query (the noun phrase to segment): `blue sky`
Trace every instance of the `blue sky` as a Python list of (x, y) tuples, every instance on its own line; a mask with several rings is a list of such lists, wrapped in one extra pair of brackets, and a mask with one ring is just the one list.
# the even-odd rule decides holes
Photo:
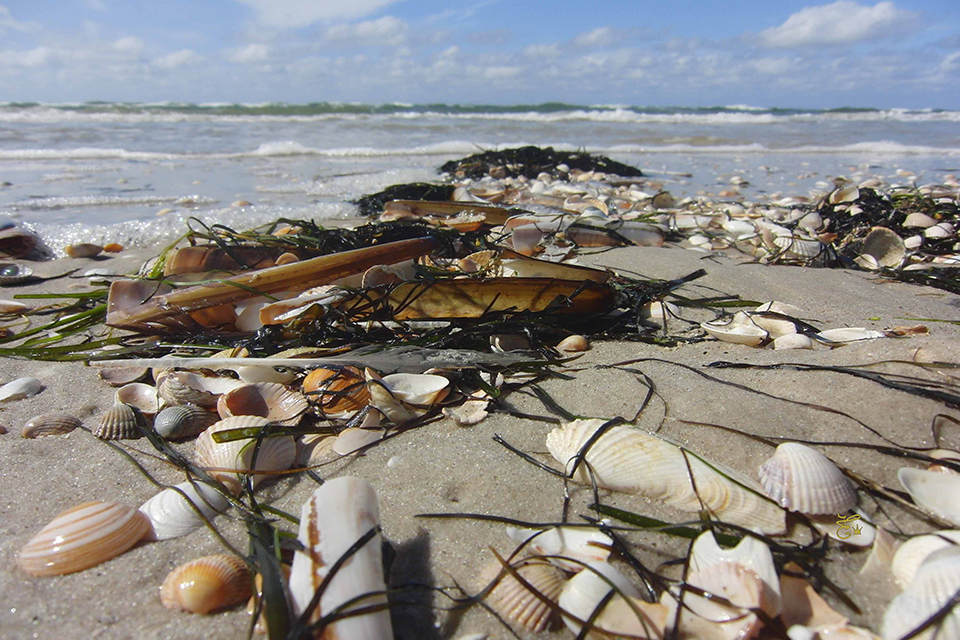
[(148, 3), (129, 0), (8, 0), (0, 6), (0, 101), (80, 102), (85, 101), (281, 102), (298, 103), (313, 101), (512, 104), (557, 101), (568, 103), (701, 106), (741, 104), (788, 107), (888, 107), (960, 109), (960, 3), (955, 0), (840, 1), (818, 4), (790, 0), (762, 1), (675, 0), (668, 2), (556, 0), (552, 1), (492, 0), (455, 3), (423, 0), (169, 0)]

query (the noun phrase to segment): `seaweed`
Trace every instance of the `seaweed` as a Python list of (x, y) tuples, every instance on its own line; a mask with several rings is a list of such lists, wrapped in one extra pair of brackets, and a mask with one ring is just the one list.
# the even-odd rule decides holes
[(462, 178), (479, 179), (487, 175), (497, 178), (524, 176), (529, 179), (534, 179), (541, 173), (545, 172), (559, 178), (565, 174), (557, 168), (564, 163), (570, 170), (597, 171), (613, 174), (623, 177), (642, 177), (643, 173), (637, 168), (612, 160), (606, 156), (590, 154), (582, 151), (574, 152), (555, 151), (552, 147), (525, 146), (525, 147), (497, 150), (490, 150), (443, 164), (440, 171)]
[(392, 185), (377, 193), (365, 195), (351, 202), (357, 205), (361, 214), (365, 216), (376, 216), (382, 213), (384, 204), (389, 201), (394, 200), (450, 201), (452, 197), (455, 187), (451, 185), (441, 185), (426, 183), (408, 183)]

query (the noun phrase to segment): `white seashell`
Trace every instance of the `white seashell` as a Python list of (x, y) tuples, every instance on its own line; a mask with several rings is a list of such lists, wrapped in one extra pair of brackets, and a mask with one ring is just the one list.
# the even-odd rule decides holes
[(898, 543), (894, 537), (884, 529), (877, 527), (872, 547), (867, 559), (861, 568), (858, 573), (862, 575), (876, 574), (878, 571), (886, 574), (891, 568), (893, 558), (894, 558)]
[(673, 303), (661, 301), (652, 301), (643, 305), (640, 310), (640, 320), (658, 325), (662, 325), (667, 319), (665, 318), (678, 317), (680, 313), (680, 308)]
[(31, 308), (27, 305), (17, 301), (9, 300), (0, 300), (0, 314), (22, 314)]
[(814, 240), (790, 236), (775, 236), (773, 239), (773, 244), (782, 250), (783, 254), (789, 257), (808, 259), (817, 257), (826, 250), (826, 246), (818, 240)]
[(904, 467), (898, 470), (897, 477), (916, 504), (942, 518), (956, 525), (960, 525), (960, 502), (957, 498), (960, 493), (960, 475)]
[(81, 420), (71, 415), (64, 413), (51, 413), (36, 416), (27, 421), (22, 432), (22, 437), (29, 439), (53, 435), (60, 435), (72, 432), (82, 424)]
[(149, 529), (149, 522), (143, 514), (134, 508), (108, 502), (87, 502), (62, 512), (31, 539), (19, 552), (17, 562), (23, 570), (35, 576), (47, 576), (67, 574), (92, 567), (121, 554), (136, 544)]
[(744, 324), (734, 320), (724, 321), (713, 321), (701, 323), (700, 327), (715, 339), (725, 342), (757, 346), (769, 338), (768, 332), (754, 324)]
[(771, 617), (779, 615), (781, 608), (781, 597), (780, 584), (773, 558), (768, 546), (759, 539), (749, 535), (744, 536), (735, 547), (727, 549), (720, 548), (712, 532), (708, 529), (696, 539), (690, 551), (690, 569), (699, 573), (718, 563), (734, 563), (752, 571), (762, 582), (762, 592), (760, 596), (760, 603), (763, 610)]
[(881, 267), (896, 268), (902, 263), (906, 253), (906, 247), (903, 240), (893, 231), (884, 227), (873, 227), (864, 239), (861, 248), (861, 257), (869, 256)]
[(0, 387), (0, 402), (9, 402), (19, 400), (37, 395), (44, 389), (43, 384), (36, 378), (28, 377), (24, 377), (12, 381)]
[(289, 426), (297, 424), (308, 409), (309, 403), (303, 394), (289, 389), (280, 383), (272, 382), (262, 382), (240, 386), (220, 395), (217, 402), (217, 409), (222, 419), (237, 415), (253, 415), (266, 418), (270, 421)]
[[(921, 565), (914, 579), (904, 592), (893, 599), (883, 616), (882, 635), (885, 640), (898, 640), (905, 637), (950, 602), (960, 588), (960, 547), (951, 547), (931, 553)], [(919, 640), (948, 639), (960, 638), (960, 609), (954, 604), (951, 611), (937, 623), (913, 637)]]
[(115, 395), (115, 401), (119, 403), (124, 403), (135, 407), (140, 410), (143, 415), (149, 417), (154, 416), (159, 409), (159, 397), (156, 387), (143, 383), (135, 382), (124, 385), (116, 390)]
[(760, 482), (769, 496), (784, 508), (806, 514), (832, 514), (847, 511), (856, 504), (856, 492), (851, 482), (829, 459), (818, 451), (802, 444), (787, 442), (779, 445), (773, 456), (761, 465), (759, 471)]
[[(289, 436), (276, 436), (264, 437), (260, 442), (259, 449), (256, 445), (256, 438), (244, 438), (216, 444), (211, 434), (234, 429), (263, 427), (270, 424), (269, 420), (255, 416), (236, 416), (221, 420), (208, 428), (198, 436), (196, 443), (196, 463), (206, 469), (210, 469), (209, 475), (223, 483), (232, 493), (237, 494), (241, 489), (241, 476), (254, 471), (274, 472), (288, 470), (293, 463), (296, 455), (296, 446), (293, 438)], [(267, 477), (265, 473), (253, 474), (254, 486)], [(257, 453), (255, 468), (253, 465), (255, 449)]]
[(919, 235), (914, 235), (904, 239), (904, 244), (907, 249), (914, 250), (919, 248), (923, 243), (923, 236)]
[(921, 212), (913, 212), (906, 216), (902, 225), (903, 227), (912, 228), (928, 228), (937, 224), (937, 220), (928, 215)]
[(855, 184), (837, 189), (831, 193), (828, 199), (829, 203), (833, 204), (837, 204), (849, 202), (854, 202), (859, 199), (860, 195), (859, 188)]
[(165, 579), (160, 589), (160, 598), (163, 605), (169, 609), (205, 614), (242, 604), (252, 595), (252, 584), (250, 571), (243, 559), (231, 554), (216, 554), (195, 559), (172, 570)]
[(886, 337), (883, 332), (854, 327), (841, 328), (825, 330), (815, 334), (818, 339), (827, 344), (840, 344)]
[[(639, 608), (639, 616), (634, 615), (633, 624), (627, 629), (640, 638), (662, 638), (665, 622), (665, 611), (657, 605), (639, 601), (640, 592), (611, 565), (605, 562), (592, 562), (568, 581), (559, 596), (558, 602), (564, 624), (574, 633), (579, 634), (583, 623), (593, 617), (596, 609), (606, 601), (603, 611), (592, 621), (597, 628), (625, 633), (624, 628), (614, 629), (613, 625), (605, 624), (600, 620), (608, 611), (615, 607), (618, 601), (625, 602), (626, 597), (631, 599), (631, 603), (645, 606)], [(613, 596), (608, 596), (613, 589), (618, 593)], [(623, 620), (616, 620), (623, 625)]]
[[(364, 480), (349, 475), (326, 481), (302, 507), (298, 539), (304, 547), (294, 553), (289, 585), (294, 615), (303, 615), (317, 590), (337, 561), (362, 538), (379, 527), (379, 505), (375, 489)], [(329, 637), (373, 640), (393, 637), (383, 574), (381, 535), (376, 533), (348, 559), (330, 579), (316, 609), (308, 614), (311, 623), (336, 610), (343, 613), (371, 607), (382, 606), (380, 610), (340, 619), (321, 631)]]
[(143, 436), (143, 430), (148, 423), (141, 411), (135, 407), (121, 402), (117, 402), (104, 413), (93, 433), (96, 437), (107, 440), (124, 439), (137, 439)]
[(353, 427), (345, 429), (339, 433), (332, 446), (333, 451), (340, 455), (347, 455), (357, 452), (378, 442), (385, 437), (387, 431), (379, 428), (380, 419), (378, 412), (371, 411), (365, 416), (362, 424), (358, 427)]
[(158, 381), (158, 392), (167, 404), (174, 405), (188, 403), (207, 408), (215, 408), (219, 395), (245, 384), (235, 379), (216, 376), (204, 376), (186, 371), (170, 372)]
[(821, 215), (815, 211), (807, 213), (800, 218), (798, 222), (798, 226), (813, 231), (820, 229), (823, 225), (823, 219)]
[(903, 543), (897, 550), (892, 560), (890, 568), (897, 583), (901, 589), (906, 589), (914, 579), (919, 568), (927, 557), (934, 552), (946, 548), (960, 546), (960, 530), (942, 530), (931, 534), (915, 536)]
[(612, 550), (613, 540), (599, 530), (592, 527), (554, 527), (542, 530), (522, 528), (507, 527), (507, 535), (515, 542), (521, 545), (523, 550), (530, 554), (549, 556), (559, 556), (548, 558), (551, 562), (567, 571), (579, 572), (587, 562), (606, 562)]
[(381, 378), (369, 369), (366, 369), (367, 387), (370, 393), (370, 404), (382, 413), (391, 421), (399, 425), (414, 419), (430, 410), (433, 405), (441, 401), (449, 392), (449, 380), (442, 376), (428, 374), (396, 373)]
[(773, 346), (775, 350), (798, 349), (814, 349), (814, 341), (808, 336), (803, 334), (795, 333), (781, 336), (773, 340)]
[(590, 485), (592, 480), (600, 487), (628, 493), (638, 493), (685, 511), (696, 513), (705, 508), (714, 513), (719, 519), (770, 533), (778, 533), (784, 530), (785, 514), (775, 503), (763, 497), (760, 485), (731, 470), (716, 471), (717, 464), (707, 464), (696, 454), (637, 429), (624, 426), (614, 426), (598, 438), (584, 454), (580, 451), (603, 424), (603, 420), (575, 420), (555, 429), (547, 435), (547, 446), (554, 458), (563, 465), (569, 475), (577, 460), (581, 460), (573, 477), (577, 482)]
[(487, 409), (490, 401), (488, 397), (470, 398), (457, 407), (444, 407), (442, 410), (443, 415), (456, 421), (459, 426), (472, 426), (481, 422), (487, 417), (488, 413)]
[(853, 513), (843, 514), (839, 513), (828, 515), (811, 515), (807, 516), (812, 525), (821, 533), (843, 544), (860, 547), (871, 547), (875, 541), (878, 529), (864, 517), (863, 513), (854, 508)]
[(553, 620), (553, 609), (548, 602), (544, 602), (541, 598), (545, 598), (552, 602), (556, 602), (564, 586), (565, 576), (561, 570), (546, 561), (526, 559), (516, 563), (513, 568), (537, 593), (532, 591), (511, 574), (507, 573), (498, 560), (494, 560), (481, 574), (481, 581), (485, 588), (496, 579), (495, 585), (486, 593), (485, 602), (502, 617), (534, 633), (538, 633), (547, 629)]
[(162, 438), (174, 440), (194, 436), (200, 433), (220, 419), (217, 414), (192, 404), (184, 404), (166, 407), (157, 414), (154, 420), (154, 428)]
[[(760, 306), (755, 312), (747, 314), (739, 311), (734, 318), (735, 322), (739, 316), (745, 319), (740, 324), (751, 324), (765, 330), (770, 338), (774, 340), (782, 336), (796, 334), (797, 330), (796, 324), (792, 321), (774, 314), (795, 316), (800, 310), (790, 305), (772, 302)], [(786, 311), (791, 308), (790, 312)]]
[(954, 233), (954, 227), (950, 223), (942, 222), (930, 227), (924, 230), (923, 235), (928, 238), (933, 239), (942, 239), (951, 237)]
[(230, 506), (230, 502), (210, 485), (200, 482), (192, 483), (188, 481), (176, 485), (176, 489), (168, 488), (161, 491), (145, 502), (139, 509), (150, 520), (151, 528), (145, 536), (146, 540), (166, 540), (184, 536), (203, 526), (205, 522), (191, 504), (196, 506), (207, 520), (224, 511)]
[[(684, 635), (702, 640), (729, 640), (754, 637), (763, 625), (754, 610), (765, 609), (763, 583), (754, 572), (736, 563), (720, 562), (699, 571), (690, 571), (685, 582), (710, 594), (711, 598), (703, 597), (691, 590), (681, 592), (675, 588), (662, 594), (661, 601), (670, 608), (669, 620), (671, 625), (675, 622)], [(726, 604), (713, 597), (723, 598), (731, 604)]]

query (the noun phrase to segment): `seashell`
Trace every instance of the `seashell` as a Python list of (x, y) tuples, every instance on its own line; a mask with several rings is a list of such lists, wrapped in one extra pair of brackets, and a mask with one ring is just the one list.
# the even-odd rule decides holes
[(665, 322), (667, 318), (678, 317), (680, 313), (680, 308), (673, 303), (656, 300), (646, 303), (641, 307), (639, 317), (641, 321), (654, 324), (661, 325)]
[[(780, 590), (782, 594), (783, 610), (780, 616), (784, 626), (788, 629), (797, 625), (801, 625), (813, 628), (841, 626), (846, 623), (847, 618), (836, 611), (828, 605), (807, 580), (784, 573), (780, 578)], [(786, 571), (797, 572), (801, 570), (799, 566), (793, 563), (788, 563), (785, 567)]]
[(537, 633), (547, 630), (555, 620), (552, 607), (543, 598), (555, 603), (563, 588), (566, 579), (562, 571), (548, 562), (541, 560), (524, 559), (517, 562), (513, 568), (531, 588), (520, 582), (514, 575), (507, 573), (499, 561), (495, 560), (481, 572), (480, 579), (485, 586), (485, 602), (501, 617), (520, 626), (529, 631)]
[(608, 536), (597, 529), (590, 527), (554, 527), (540, 530), (523, 528), (507, 527), (507, 535), (515, 542), (521, 545), (526, 552), (537, 555), (552, 556), (549, 560), (566, 571), (579, 572), (587, 562), (606, 562), (613, 548), (613, 540)]
[(311, 623), (335, 611), (345, 614), (362, 609), (374, 609), (366, 613), (341, 618), (322, 630), (329, 637), (364, 639), (392, 638), (393, 634), (385, 590), (379, 521), (379, 504), (375, 490), (369, 483), (359, 477), (343, 476), (328, 481), (318, 488), (302, 507), (298, 538), (304, 550), (295, 550), (289, 584), (294, 615), (302, 616), (318, 588), (330, 574), (331, 568), (366, 535), (374, 533), (330, 578), (315, 610), (306, 615)]
[(931, 534), (914, 536), (902, 544), (897, 550), (891, 562), (890, 569), (897, 583), (901, 589), (906, 589), (914, 579), (919, 568), (929, 555), (941, 549), (960, 545), (960, 530), (941, 530)]
[(161, 437), (173, 440), (190, 437), (198, 434), (221, 419), (217, 414), (192, 404), (184, 404), (166, 407), (157, 414), (154, 420), (154, 428)]
[(919, 235), (914, 235), (904, 239), (904, 244), (907, 249), (912, 250), (918, 249), (923, 243), (923, 236)]
[[(960, 587), (960, 547), (951, 547), (931, 553), (917, 571), (916, 576), (906, 590), (893, 599), (884, 614), (881, 629), (884, 640), (898, 640), (907, 636), (951, 601)], [(954, 603), (951, 611), (939, 621), (913, 637), (918, 640), (949, 639), (960, 638), (960, 609)]]
[(13, 263), (0, 263), (0, 285), (4, 286), (16, 284), (29, 280), (33, 274), (33, 270), (26, 266)]
[(188, 481), (179, 484), (174, 488), (164, 489), (145, 502), (139, 509), (149, 520), (152, 526), (143, 539), (150, 540), (166, 540), (184, 536), (203, 526), (206, 522), (197, 514), (197, 508), (207, 520), (224, 511), (230, 506), (229, 500), (208, 484)]
[(29, 439), (53, 435), (61, 435), (71, 432), (83, 424), (80, 419), (65, 413), (50, 413), (36, 416), (27, 421), (22, 432), (22, 437)]
[(811, 515), (807, 516), (811, 524), (821, 533), (846, 545), (861, 547), (871, 547), (875, 541), (878, 529), (865, 518), (865, 514), (855, 508), (852, 513), (838, 513), (827, 515)]
[[(584, 621), (592, 619), (594, 627), (600, 630), (640, 638), (662, 638), (667, 622), (667, 608), (659, 604), (647, 603), (639, 599), (639, 591), (611, 565), (604, 562), (591, 562), (565, 584), (558, 600), (563, 622), (573, 632), (580, 635)], [(610, 637), (597, 633), (588, 633), (587, 638)], [(610, 596), (610, 591), (616, 591), (616, 595)], [(602, 611), (595, 613), (602, 606)]]
[(107, 440), (124, 439), (137, 439), (143, 435), (143, 429), (147, 426), (147, 422), (141, 411), (137, 408), (128, 404), (117, 402), (101, 417), (97, 427), (93, 432), (96, 437)]
[(727, 321), (713, 321), (701, 323), (701, 328), (719, 341), (756, 346), (768, 339), (769, 333), (755, 324), (743, 324), (732, 320)]
[(103, 251), (110, 253), (119, 253), (124, 250), (124, 246), (118, 243), (108, 243), (103, 246)]
[(335, 418), (348, 417), (367, 405), (370, 396), (363, 373), (357, 367), (320, 368), (310, 371), (303, 380), (302, 387), (304, 395), (313, 400), (324, 415)]
[(0, 300), (0, 314), (15, 314), (22, 315), (31, 308), (23, 303), (11, 300)]
[(795, 333), (781, 336), (773, 340), (773, 346), (775, 350), (798, 349), (813, 349), (814, 341), (808, 336), (803, 334)]
[(67, 574), (92, 567), (121, 554), (136, 544), (149, 529), (149, 520), (138, 510), (122, 505), (105, 502), (87, 502), (62, 512), (31, 539), (19, 552), (17, 562), (24, 571), (35, 576), (47, 576)]
[(956, 525), (960, 525), (960, 503), (956, 498), (960, 491), (960, 475), (904, 467), (898, 470), (897, 477), (916, 504), (942, 518)]
[(860, 251), (862, 256), (870, 256), (881, 267), (896, 268), (902, 263), (906, 253), (906, 246), (900, 236), (893, 231), (884, 227), (873, 227), (864, 239)]
[(37, 378), (27, 377), (23, 377), (12, 381), (0, 387), (0, 402), (10, 402), (32, 397), (40, 393), (44, 388), (41, 382)]
[(82, 243), (64, 246), (64, 252), (71, 258), (89, 258), (99, 255), (103, 250), (103, 246), (90, 243)]
[(386, 434), (385, 430), (379, 428), (380, 416), (378, 412), (372, 411), (367, 413), (359, 427), (352, 427), (345, 429), (338, 434), (332, 446), (332, 450), (339, 455), (347, 455), (357, 452), (378, 442), (384, 438)]
[(826, 246), (818, 240), (814, 240), (790, 236), (775, 236), (773, 239), (773, 244), (783, 251), (784, 256), (805, 259), (810, 259), (818, 256), (826, 250)]
[(862, 566), (858, 573), (862, 575), (876, 574), (880, 572), (886, 575), (890, 570), (893, 558), (897, 549), (898, 542), (893, 536), (884, 529), (878, 527), (867, 559)]
[(940, 239), (952, 237), (955, 230), (952, 224), (945, 222), (940, 222), (924, 230), (923, 235), (928, 238), (933, 239)]
[(301, 259), (295, 254), (290, 252), (286, 252), (277, 257), (275, 262), (277, 266), (278, 265), (290, 264), (298, 261)]
[(192, 404), (206, 408), (214, 409), (221, 394), (243, 385), (244, 383), (236, 379), (217, 376), (206, 376), (184, 371), (176, 371), (168, 374), (158, 381), (158, 391), (162, 399), (168, 404), (174, 405), (181, 404)]
[(696, 539), (690, 551), (690, 570), (701, 572), (716, 564), (725, 563), (735, 563), (755, 573), (762, 583), (762, 588), (759, 602), (763, 611), (772, 618), (780, 614), (782, 600), (779, 579), (770, 549), (764, 542), (757, 538), (746, 534), (734, 548), (723, 549), (719, 546), (712, 532), (708, 529)]
[(0, 230), (0, 255), (12, 258), (20, 258), (31, 254), (34, 250), (43, 245), (39, 237), (35, 234), (18, 227), (13, 227)]
[[(195, 453), (197, 464), (208, 470), (208, 474), (221, 482), (234, 494), (239, 493), (242, 487), (241, 476), (255, 470), (270, 472), (288, 470), (296, 457), (296, 446), (291, 436), (272, 436), (262, 438), (258, 449), (255, 438), (244, 438), (216, 444), (211, 434), (233, 429), (268, 426), (271, 421), (257, 416), (237, 416), (223, 419), (207, 428), (198, 436), (195, 447)], [(268, 475), (262, 473), (253, 475), (254, 487)], [(257, 453), (256, 467), (252, 466), (255, 449)]]
[(217, 403), (218, 412), (222, 418), (238, 415), (253, 415), (266, 418), (271, 422), (290, 426), (297, 424), (309, 407), (309, 403), (303, 394), (289, 389), (280, 383), (272, 382), (261, 382), (241, 386), (221, 395)]
[(443, 399), (449, 391), (449, 380), (442, 376), (430, 374), (396, 373), (381, 378), (369, 368), (365, 370), (370, 399), (370, 404), (396, 425), (404, 424), (424, 414)]
[(696, 454), (638, 429), (616, 425), (594, 441), (587, 452), (580, 451), (605, 422), (598, 419), (573, 421), (555, 429), (548, 434), (546, 444), (554, 458), (563, 464), (569, 476), (576, 460), (581, 459), (573, 479), (588, 486), (593, 479), (600, 487), (628, 493), (638, 493), (688, 512), (696, 513), (706, 508), (723, 520), (772, 534), (782, 532), (785, 526), (785, 513), (772, 501), (763, 497), (760, 485), (731, 470), (718, 471), (715, 463), (708, 464)]
[(243, 604), (250, 597), (252, 590), (250, 571), (243, 559), (231, 554), (216, 554), (195, 559), (172, 570), (165, 579), (160, 589), (160, 598), (163, 605), (169, 609), (205, 614)]
[(813, 335), (815, 338), (824, 343), (829, 344), (840, 344), (886, 337), (883, 332), (854, 327), (841, 328), (825, 330)]
[(806, 514), (834, 514), (850, 510), (856, 503), (856, 492), (850, 480), (825, 456), (818, 451), (802, 444), (787, 442), (779, 445), (773, 456), (761, 465), (759, 471), (760, 481), (768, 495), (784, 508)]
[(903, 227), (912, 228), (928, 228), (937, 224), (937, 220), (930, 216), (921, 212), (913, 212), (906, 216), (902, 224)]
[[(737, 563), (729, 562), (720, 562), (697, 571), (692, 571), (687, 575), (686, 584), (706, 591), (710, 597), (704, 597), (690, 590), (673, 589), (663, 594), (661, 601), (670, 609), (669, 620), (674, 621), (685, 636), (706, 640), (750, 638), (759, 632), (762, 624), (754, 609), (765, 610), (763, 582), (754, 572)], [(719, 601), (717, 597), (725, 599), (729, 604)]]
[(456, 421), (459, 426), (472, 426), (478, 424), (486, 418), (488, 414), (488, 409), (490, 401), (489, 397), (473, 397), (469, 398), (457, 407), (444, 407), (442, 410), (443, 415)]
[[(791, 305), (773, 301), (760, 305), (753, 313), (744, 313), (742, 317), (750, 323), (766, 331), (771, 339), (776, 339), (783, 336), (796, 334), (797, 326), (793, 321), (779, 316), (797, 316), (801, 310)], [(735, 321), (741, 316), (740, 312), (733, 317)]]
[(859, 188), (854, 185), (839, 188), (833, 191), (828, 198), (828, 202), (831, 204), (839, 204), (843, 203), (854, 202), (858, 200), (860, 196)]
[(100, 369), (98, 374), (100, 378), (112, 387), (121, 387), (127, 384), (140, 381), (146, 378), (150, 370), (146, 367), (140, 367), (132, 366), (130, 367), (104, 367)]
[(572, 352), (582, 352), (589, 349), (589, 345), (587, 339), (581, 335), (571, 335), (564, 339), (559, 343), (557, 345), (557, 349), (561, 351)]
[(125, 385), (117, 389), (115, 393), (115, 401), (118, 403), (124, 403), (133, 406), (138, 409), (147, 417), (151, 417), (155, 415), (159, 408), (159, 398), (156, 387), (145, 383), (134, 382)]

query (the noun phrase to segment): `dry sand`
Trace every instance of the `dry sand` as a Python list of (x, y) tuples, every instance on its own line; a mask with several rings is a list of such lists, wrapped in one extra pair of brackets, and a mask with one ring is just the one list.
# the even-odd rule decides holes
[[(173, 541), (143, 544), (107, 563), (75, 574), (51, 578), (33, 578), (16, 567), (16, 551), (59, 512), (86, 500), (107, 500), (137, 506), (158, 491), (124, 457), (85, 431), (28, 441), (18, 435), (26, 419), (41, 412), (66, 411), (82, 417), (90, 428), (112, 401), (112, 390), (97, 378), (95, 369), (78, 364), (3, 360), (0, 377), (5, 382), (27, 374), (41, 378), (46, 388), (38, 396), (1, 406), (0, 421), (10, 432), (0, 436), (2, 495), (0, 502), (0, 638), (236, 638), (245, 635), (250, 619), (241, 609), (208, 616), (168, 611), (159, 604), (158, 587), (169, 570), (190, 559), (222, 549), (207, 529)], [(705, 456), (753, 476), (772, 448), (730, 432), (682, 424), (681, 419), (718, 424), (748, 433), (805, 440), (880, 443), (880, 439), (849, 418), (708, 381), (701, 373), (781, 397), (839, 409), (903, 446), (932, 447), (931, 424), (938, 413), (960, 418), (958, 409), (837, 373), (782, 370), (703, 370), (702, 365), (718, 360), (752, 363), (796, 362), (827, 365), (855, 365), (887, 360), (927, 359), (960, 363), (960, 325), (929, 322), (930, 335), (868, 341), (830, 350), (776, 351), (710, 341), (665, 348), (641, 343), (598, 341), (574, 366), (573, 380), (551, 379), (541, 385), (565, 408), (584, 417), (632, 416), (646, 391), (633, 373), (592, 367), (648, 357), (632, 366), (652, 379), (658, 394), (638, 423), (644, 428), (656, 429)], [(553, 465), (544, 443), (550, 424), (495, 413), (477, 426), (463, 428), (445, 418), (382, 443), (360, 457), (344, 459), (318, 470), (324, 478), (353, 473), (370, 481), (379, 492), (384, 536), (397, 552), (390, 574), (390, 585), (429, 584), (478, 592), (478, 571), (492, 559), (488, 546), (508, 554), (513, 549), (502, 525), (489, 522), (416, 518), (417, 514), (443, 512), (489, 514), (535, 522), (557, 522), (562, 516), (564, 481), (531, 466), (492, 440), (497, 433), (515, 446)], [(957, 319), (960, 299), (942, 291), (884, 280), (861, 272), (750, 264), (732, 256), (706, 260), (702, 254), (673, 248), (624, 248), (584, 258), (586, 262), (670, 280), (704, 267), (709, 275), (682, 289), (688, 295), (737, 294), (756, 301), (780, 300), (801, 307), (804, 317), (824, 327), (859, 326), (880, 329), (917, 323), (907, 317)], [(409, 590), (405, 598), (433, 607), (404, 607), (394, 610), (396, 636), (402, 638), (446, 638), (478, 633), (507, 638), (510, 633), (481, 606), (450, 614), (453, 600)], [(888, 574), (859, 575), (868, 552), (830, 545), (825, 571), (864, 611), (853, 615), (828, 594), (827, 598), (858, 623), (878, 630), (882, 612), (895, 591)], [(835, 461), (884, 486), (900, 489), (895, 473), (905, 462), (864, 449), (823, 447)], [(686, 554), (687, 541), (661, 534), (639, 533), (628, 536), (633, 553), (650, 569)], [(262, 488), (259, 499), (294, 514), (317, 485), (302, 474)], [(603, 502), (664, 520), (681, 521), (691, 516), (635, 496), (604, 493)], [(150, 445), (144, 439), (128, 445), (157, 479), (171, 484), (183, 480), (176, 470), (150, 456)], [(879, 524), (908, 533), (928, 531), (931, 527), (895, 508), (892, 522), (879, 515)], [(228, 539), (246, 551), (246, 530), (228, 514), (215, 520)], [(515, 392), (505, 402), (517, 410), (547, 415), (539, 401)], [(58, 273), (76, 265), (89, 269), (91, 260), (46, 262), (34, 266), (42, 276)], [(3, 290), (4, 298), (24, 291), (68, 291), (68, 280)], [(880, 368), (944, 380), (952, 371), (928, 371), (901, 363)], [(120, 273), (134, 270), (142, 256), (132, 255), (99, 263)], [(587, 514), (588, 491), (573, 489), (571, 520)], [(862, 494), (860, 504), (873, 513), (877, 503)], [(960, 448), (955, 426), (952, 432), (951, 448)], [(565, 629), (549, 637), (573, 637)]]

